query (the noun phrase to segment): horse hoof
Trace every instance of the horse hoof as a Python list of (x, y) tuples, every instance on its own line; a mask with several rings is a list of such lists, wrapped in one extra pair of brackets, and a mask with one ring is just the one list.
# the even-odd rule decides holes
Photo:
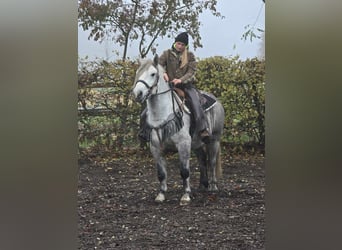
[(164, 201), (165, 201), (165, 195), (163, 193), (159, 193), (155, 199), (156, 202), (161, 203)]
[(187, 193), (183, 195), (180, 201), (180, 205), (182, 206), (189, 205), (191, 201), (190, 197), (191, 196)]
[(209, 185), (208, 191), (213, 192), (219, 191), (218, 190), (218, 189), (216, 185), (215, 184), (213, 185)]

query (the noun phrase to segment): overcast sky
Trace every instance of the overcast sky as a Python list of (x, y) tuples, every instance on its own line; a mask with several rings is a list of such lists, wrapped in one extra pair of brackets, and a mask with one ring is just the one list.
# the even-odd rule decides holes
[[(242, 35), (246, 32), (245, 25), (254, 26), (257, 34), (260, 35), (256, 28), (265, 29), (265, 5), (262, 0), (218, 0), (217, 10), (226, 18), (223, 19), (215, 17), (208, 12), (201, 14), (200, 18), (202, 25), (200, 29), (202, 39), (201, 42), (204, 47), (193, 50), (191, 45), (192, 41), (190, 37), (190, 50), (194, 51), (195, 55), (200, 58), (205, 58), (219, 55), (227, 57), (238, 55), (243, 59), (260, 56), (262, 52), (262, 43), (260, 39), (246, 40), (242, 40)], [(96, 42), (87, 39), (89, 32), (78, 27), (78, 53), (81, 58), (87, 56), (92, 60), (98, 58), (105, 59), (111, 61), (115, 60), (119, 58), (113, 51), (121, 49), (110, 41)], [(173, 42), (175, 38), (157, 39), (158, 46), (157, 53), (161, 54), (163, 50), (169, 48)], [(128, 56), (133, 59), (138, 57), (138, 49), (134, 48), (132, 45), (128, 51)]]

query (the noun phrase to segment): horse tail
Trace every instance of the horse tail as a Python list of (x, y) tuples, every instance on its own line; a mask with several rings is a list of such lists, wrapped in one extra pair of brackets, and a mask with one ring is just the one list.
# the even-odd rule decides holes
[(222, 171), (221, 156), (221, 148), (220, 144), (219, 144), (216, 156), (216, 167), (215, 169), (216, 173), (216, 177), (218, 178), (222, 177)]

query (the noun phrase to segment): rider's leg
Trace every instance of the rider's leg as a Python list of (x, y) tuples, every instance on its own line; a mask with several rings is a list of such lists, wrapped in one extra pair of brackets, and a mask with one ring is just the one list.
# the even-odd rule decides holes
[(207, 123), (207, 119), (206, 118), (203, 110), (200, 104), (199, 97), (196, 89), (194, 88), (183, 88), (186, 93), (187, 98), (189, 101), (191, 108), (191, 112), (193, 112), (197, 130), (203, 142), (208, 143), (209, 141), (210, 136)]

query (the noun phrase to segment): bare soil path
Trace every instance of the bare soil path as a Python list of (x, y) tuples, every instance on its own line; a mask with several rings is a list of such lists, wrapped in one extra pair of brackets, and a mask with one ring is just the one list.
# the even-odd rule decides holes
[(171, 157), (168, 167), (168, 191), (166, 195), (166, 201), (162, 204), (156, 204), (154, 200), (159, 187), (155, 169), (151, 159), (133, 159), (129, 157), (125, 159), (113, 159), (105, 163), (101, 163), (79, 160), (78, 212), (79, 220), (79, 249), (234, 249), (238, 250), (249, 249), (265, 249), (265, 174), (264, 157), (251, 157), (228, 159), (223, 158), (223, 175), (218, 184), (220, 191), (216, 193), (201, 192), (197, 189), (199, 182), (199, 171), (196, 167), (196, 160), (192, 157), (191, 166), (192, 203), (187, 206), (179, 206), (179, 200), (182, 194), (181, 178), (179, 173), (177, 158)]

